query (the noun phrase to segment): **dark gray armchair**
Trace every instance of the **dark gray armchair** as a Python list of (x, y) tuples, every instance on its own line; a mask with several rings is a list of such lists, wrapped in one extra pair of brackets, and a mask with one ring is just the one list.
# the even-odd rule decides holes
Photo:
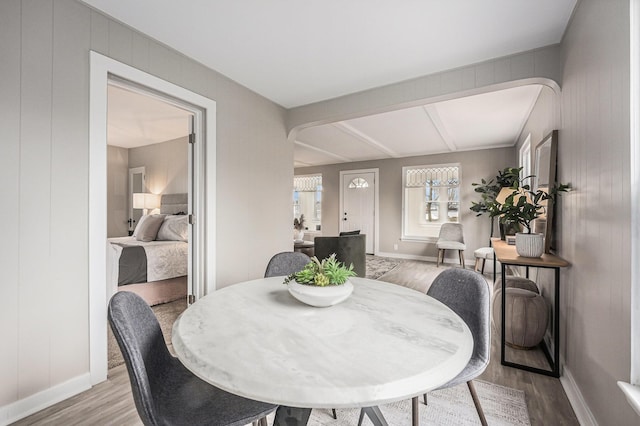
[(352, 264), (358, 277), (366, 277), (366, 255), (365, 251), (366, 235), (360, 234), (358, 235), (349, 235), (330, 237), (315, 237), (314, 241), (315, 251), (315, 256), (320, 260), (326, 258), (335, 253), (337, 259), (347, 265)]
[(242, 426), (257, 421), (266, 426), (266, 416), (275, 410), (277, 406), (240, 397), (217, 388), (198, 378), (169, 353), (157, 319), (149, 306), (142, 298), (131, 292), (118, 292), (110, 300), (108, 310), (108, 319), (125, 361), (130, 380), (135, 406), (144, 425), (213, 425)]

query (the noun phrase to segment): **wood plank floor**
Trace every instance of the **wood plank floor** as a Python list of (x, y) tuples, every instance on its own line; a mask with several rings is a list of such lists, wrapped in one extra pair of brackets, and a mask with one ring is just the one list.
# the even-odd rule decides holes
[[(13, 424), (20, 425), (141, 425), (135, 409), (125, 366), (121, 365), (109, 370), (108, 380), (89, 390), (30, 416)], [(491, 361), (486, 371), (480, 376), (481, 380), (524, 391), (532, 425), (579, 425), (559, 380), (500, 365), (499, 336), (493, 332)], [(399, 267), (382, 277), (384, 281), (391, 282), (424, 291), (434, 276), (433, 264), (424, 262), (406, 261)], [(508, 350), (508, 359), (533, 365), (546, 367), (545, 361), (541, 352), (537, 350), (528, 351)]]

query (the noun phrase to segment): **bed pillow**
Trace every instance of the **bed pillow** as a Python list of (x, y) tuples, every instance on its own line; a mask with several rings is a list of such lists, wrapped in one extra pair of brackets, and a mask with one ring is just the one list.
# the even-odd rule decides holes
[(188, 238), (188, 217), (185, 215), (167, 215), (161, 225), (157, 235), (156, 240), (173, 241), (182, 241), (186, 242)]
[(166, 215), (160, 214), (156, 214), (152, 215), (148, 215), (142, 216), (139, 220), (138, 224), (135, 229), (133, 236), (139, 241), (147, 242), (155, 240), (159, 230), (163, 222)]

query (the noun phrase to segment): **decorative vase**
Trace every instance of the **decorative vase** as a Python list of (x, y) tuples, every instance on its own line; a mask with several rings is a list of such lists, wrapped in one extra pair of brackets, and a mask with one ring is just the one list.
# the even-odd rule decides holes
[(304, 234), (304, 230), (300, 229), (300, 230), (294, 228), (293, 235), (294, 241), (299, 242), (303, 241)]
[(516, 250), (519, 256), (533, 258), (541, 257), (544, 252), (544, 241), (543, 234), (539, 233), (516, 233)]
[(327, 307), (335, 305), (347, 299), (353, 291), (353, 284), (348, 280), (343, 285), (333, 285), (321, 286), (301, 284), (293, 280), (287, 284), (289, 293), (298, 300), (308, 305), (316, 307)]

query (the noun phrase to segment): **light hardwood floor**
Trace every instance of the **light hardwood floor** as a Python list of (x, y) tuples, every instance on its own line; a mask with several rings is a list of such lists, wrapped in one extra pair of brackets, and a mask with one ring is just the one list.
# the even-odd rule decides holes
[[(66, 400), (15, 423), (15, 425), (140, 425), (131, 394), (126, 368), (121, 365), (109, 370), (108, 380), (81, 394)], [(500, 365), (499, 336), (493, 332), (491, 362), (479, 379), (524, 391), (532, 426), (553, 425), (579, 425), (559, 380)], [(434, 264), (414, 261), (404, 261), (402, 265), (382, 277), (382, 280), (424, 291), (439, 270), (434, 272)], [(545, 361), (540, 351), (536, 350), (528, 351), (508, 350), (508, 359), (533, 365), (546, 367)], [(490, 276), (486, 274), (487, 279), (492, 280)]]

